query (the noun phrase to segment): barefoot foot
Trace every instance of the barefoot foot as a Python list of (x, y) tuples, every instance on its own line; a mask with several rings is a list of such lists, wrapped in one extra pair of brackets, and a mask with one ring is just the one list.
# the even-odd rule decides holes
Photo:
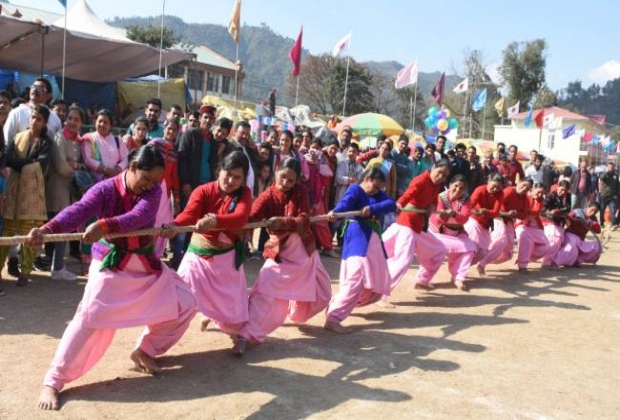
[(207, 317), (204, 317), (201, 322), (200, 329), (201, 332), (205, 332), (208, 328), (209, 325), (211, 321), (211, 319)]
[(59, 395), (58, 391), (54, 388), (49, 386), (43, 386), (43, 387), (38, 403), (38, 407), (43, 410), (59, 410), (59, 400), (58, 395)]
[(396, 308), (396, 306), (385, 299), (381, 299), (375, 303), (376, 306), (387, 309), (392, 309)]
[(237, 336), (233, 341), (232, 353), (237, 356), (242, 356), (246, 353), (247, 345), (249, 344), (248, 340), (244, 337), (240, 336)]
[(131, 359), (134, 363), (137, 370), (141, 372), (148, 373), (154, 375), (160, 373), (161, 369), (153, 357), (152, 357), (145, 353), (140, 347), (132, 352)]
[(469, 291), (469, 287), (467, 285), (464, 280), (456, 280), (454, 283), (456, 287), (460, 290), (465, 292)]
[(477, 264), (477, 268), (476, 266), (479, 275), (481, 276), (485, 276), (486, 274), (485, 267), (478, 265)]
[(343, 326), (339, 323), (338, 322), (334, 322), (326, 321), (324, 325), (324, 328), (329, 331), (339, 334), (348, 334), (352, 332), (353, 331), (349, 328)]
[(417, 289), (423, 290), (430, 291), (434, 290), (436, 288), (431, 284), (424, 284), (416, 282), (414, 288)]
[(523, 267), (521, 267), (518, 269), (519, 273), (523, 274), (527, 274), (528, 272), (527, 268)]

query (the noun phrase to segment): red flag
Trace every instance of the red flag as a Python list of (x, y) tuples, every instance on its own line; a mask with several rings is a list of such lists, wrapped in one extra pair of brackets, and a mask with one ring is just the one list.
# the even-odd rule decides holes
[(543, 127), (544, 117), (544, 109), (538, 112), (535, 117), (534, 120), (538, 128), (542, 128)]
[(301, 60), (302, 52), (302, 44), (303, 26), (302, 26), (298, 37), (291, 50), (290, 51), (289, 56), (294, 65), (292, 72), (293, 76), (298, 76), (300, 73)]
[(445, 77), (445, 73), (442, 73), (441, 77), (440, 78), (434, 87), (432, 91), (432, 94), (439, 106), (441, 106), (443, 102), (444, 92)]
[(591, 141), (593, 137), (593, 133), (589, 132), (585, 134), (583, 138), (585, 142), (589, 142)]

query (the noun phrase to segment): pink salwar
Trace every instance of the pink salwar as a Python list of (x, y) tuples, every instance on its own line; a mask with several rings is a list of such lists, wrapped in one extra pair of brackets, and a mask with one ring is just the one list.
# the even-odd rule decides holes
[(248, 298), (247, 285), (243, 265), (237, 270), (235, 266), (235, 250), (206, 259), (192, 252), (186, 252), (179, 267), (178, 272), (183, 281), (189, 285), (196, 301), (197, 309), (211, 320), (223, 331), (230, 334), (236, 334), (239, 330), (249, 319), (248, 310)]
[(476, 263), (480, 264), (483, 258), (488, 254), (490, 245), (492, 240), (489, 231), (485, 228), (474, 218), (470, 217), (464, 225), (464, 228), (470, 240), (477, 244), (478, 249), (472, 261), (472, 264)]
[(512, 222), (505, 222), (501, 219), (494, 219), (494, 229), (491, 235), (491, 244), (484, 262), (488, 261), (494, 264), (500, 264), (510, 260), (513, 258), (514, 252), (515, 230)]
[(441, 266), (447, 252), (445, 246), (434, 236), (430, 233), (426, 232), (415, 233), (411, 228), (402, 225), (397, 222), (393, 224), (381, 235), (388, 258), (387, 262), (391, 280), (390, 291), (393, 291), (408, 270), (413, 258), (414, 253), (417, 255), (420, 266), (417, 275), (417, 282), (424, 285), (428, 285)]
[(564, 241), (564, 229), (556, 224), (549, 224), (544, 226), (544, 233), (549, 243), (550, 248), (548, 252), (544, 256), (542, 262), (542, 267), (547, 267), (551, 266), (554, 261), (556, 255), (561, 248)]
[(474, 242), (470, 240), (466, 232), (459, 232), (456, 236), (434, 232), (431, 233), (443, 244), (447, 251), (448, 268), (453, 280), (464, 281), (466, 277), (478, 247)]
[(518, 246), (517, 264), (519, 268), (526, 268), (529, 263), (544, 257), (549, 250), (549, 243), (542, 228), (519, 225), (515, 230)]
[(572, 266), (576, 264), (589, 263), (595, 263), (598, 259), (600, 255), (600, 244), (596, 241), (589, 241), (583, 240), (578, 236), (570, 232), (566, 232), (563, 244), (557, 253), (554, 259), (555, 263), (559, 266)]
[(182, 337), (195, 313), (195, 303), (190, 291), (175, 272), (163, 265), (161, 274), (147, 273), (137, 255), (133, 255), (123, 270), (110, 270), (98, 271), (102, 261), (93, 260), (90, 267), (89, 277), (84, 296), (78, 307), (74, 317), (63, 334), (50, 367), (45, 376), (43, 384), (59, 391), (69, 382), (76, 380), (87, 373), (103, 356), (111, 343), (117, 329), (148, 324), (138, 340), (137, 347), (153, 358), (164, 353)]
[(340, 286), (338, 293), (332, 299), (327, 310), (327, 321), (340, 323), (350, 315), (355, 307), (362, 307), (377, 302), (385, 295), (389, 295), (391, 288), (391, 279), (388, 267), (387, 261), (384, 257), (380, 239), (376, 233), (372, 232), (368, 243), (367, 256), (352, 256), (341, 261), (339, 282)]
[(249, 320), (240, 330), (238, 334), (255, 344), (262, 343), (268, 335), (284, 323), (287, 318), (295, 323), (304, 323), (327, 307), (331, 298), (331, 279), (321, 262), (318, 252), (314, 251), (309, 257), (299, 235), (292, 232), (286, 239), (278, 255), (280, 262), (276, 262), (272, 259), (267, 259), (260, 271), (249, 297)]
[[(158, 228), (165, 224), (171, 223), (174, 219), (172, 205), (165, 179), (162, 179), (160, 185), (162, 192), (160, 201), (155, 220), (154, 227)], [(154, 254), (157, 258), (161, 258), (163, 255), (169, 239), (158, 236), (155, 240), (155, 247)]]

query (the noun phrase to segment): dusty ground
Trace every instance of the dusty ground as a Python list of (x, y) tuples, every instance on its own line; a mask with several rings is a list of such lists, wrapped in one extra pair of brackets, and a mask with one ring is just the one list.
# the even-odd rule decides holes
[[(252, 348), (243, 360), (229, 354), (230, 338), (214, 330), (201, 334), (196, 317), (185, 337), (161, 360), (166, 369), (162, 376), (153, 378), (133, 371), (128, 356), (141, 329), (120, 330), (104, 359), (85, 377), (72, 384), (61, 394), (62, 410), (58, 413), (41, 412), (36, 407), (40, 384), (67, 321), (72, 317), (85, 283), (55, 283), (44, 277), (37, 278), (26, 288), (15, 288), (12, 279), (0, 283), (9, 295), (0, 298), (0, 419), (300, 419), (304, 418), (327, 419), (620, 419), (620, 233), (616, 233), (598, 266), (552, 272), (535, 269), (527, 276), (518, 275), (510, 263), (489, 271), (488, 279), (477, 279), (470, 293), (462, 293), (446, 286), (432, 293), (413, 292), (413, 268), (391, 298), (397, 308), (386, 310), (374, 306), (358, 310), (344, 323), (355, 326), (355, 333), (339, 337), (320, 328), (325, 318), (320, 314), (307, 326), (284, 325), (263, 345)], [(251, 260), (245, 268), (249, 279), (253, 280), (260, 263)], [(339, 261), (324, 259), (327, 268), (336, 280)], [(444, 267), (436, 280), (444, 283), (448, 277)]]

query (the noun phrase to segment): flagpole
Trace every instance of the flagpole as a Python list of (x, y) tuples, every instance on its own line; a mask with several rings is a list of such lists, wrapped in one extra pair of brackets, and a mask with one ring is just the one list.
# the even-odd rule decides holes
[(299, 91), (300, 79), (300, 75), (298, 75), (296, 76), (297, 80), (296, 85), (296, 89), (295, 106), (299, 105), (298, 104), (298, 97)]
[(414, 133), (415, 125), (415, 120), (417, 101), (417, 81), (416, 81), (414, 93), (413, 105), (412, 120), (412, 135), (415, 136), (415, 131)]
[(62, 75), (62, 81), (61, 94), (61, 98), (64, 99), (65, 81), (66, 58), (66, 43), (67, 21), (67, 5), (65, 1), (64, 27), (63, 42), (63, 52)]
[(160, 41), (159, 62), (158, 76), (159, 76), (157, 87), (157, 97), (160, 98), (161, 90), (161, 73), (162, 65), (163, 43), (164, 22), (165, 6), (165, 0), (163, 0), (162, 9), (161, 19), (160, 34)]
[(347, 91), (348, 79), (349, 72), (350, 56), (351, 44), (352, 40), (352, 36), (349, 36), (348, 43), (349, 43), (347, 55), (347, 62), (345, 80), (344, 92), (343, 103), (343, 109), (342, 114), (343, 118), (345, 116), (346, 104)]
[(237, 43), (236, 46), (236, 51), (235, 72), (235, 90), (234, 105), (235, 109), (237, 108), (238, 92), (238, 78), (239, 58), (239, 43)]
[(484, 139), (485, 128), (486, 116), (486, 102), (485, 105), (483, 109), (483, 125), (482, 129), (481, 138)]

